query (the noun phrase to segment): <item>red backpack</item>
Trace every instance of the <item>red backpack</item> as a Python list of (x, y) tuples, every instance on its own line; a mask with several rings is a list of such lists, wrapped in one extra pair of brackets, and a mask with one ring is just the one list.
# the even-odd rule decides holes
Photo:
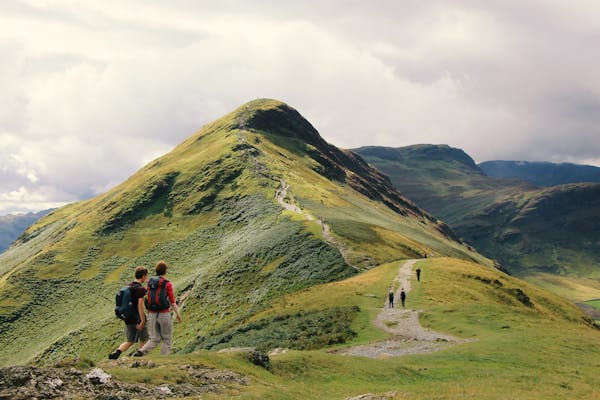
[(148, 292), (146, 302), (146, 306), (148, 310), (153, 311), (160, 311), (169, 309), (171, 305), (167, 293), (167, 284), (169, 281), (163, 277), (157, 277), (159, 276), (150, 278), (148, 285)]

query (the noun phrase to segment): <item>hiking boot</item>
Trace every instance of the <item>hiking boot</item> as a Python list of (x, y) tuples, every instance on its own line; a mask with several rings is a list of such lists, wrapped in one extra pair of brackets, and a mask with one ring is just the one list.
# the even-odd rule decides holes
[(109, 354), (108, 358), (112, 360), (118, 359), (122, 352), (118, 349)]
[(133, 354), (134, 357), (140, 357), (144, 356), (144, 353), (138, 350), (139, 351), (137, 351), (134, 353)]

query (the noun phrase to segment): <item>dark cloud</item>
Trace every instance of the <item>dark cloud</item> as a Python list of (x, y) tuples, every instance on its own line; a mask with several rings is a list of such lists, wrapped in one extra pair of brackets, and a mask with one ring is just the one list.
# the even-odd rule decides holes
[(600, 79), (596, 71), (600, 53), (600, 7), (593, 2), (515, 1), (314, 1), (292, 2), (270, 1), (118, 1), (92, 2), (28, 0), (0, 4), (0, 179), (0, 213), (22, 209), (42, 209), (49, 203), (66, 202), (95, 195), (120, 182), (149, 160), (169, 150), (204, 124), (255, 97), (276, 97), (298, 108), (329, 141), (344, 148), (371, 144), (397, 146), (419, 143), (445, 143), (465, 149), (478, 160), (515, 159), (600, 163)]

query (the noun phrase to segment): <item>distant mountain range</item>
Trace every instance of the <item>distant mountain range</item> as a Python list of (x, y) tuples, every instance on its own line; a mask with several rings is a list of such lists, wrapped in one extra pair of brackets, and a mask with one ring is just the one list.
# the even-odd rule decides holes
[(464, 151), (444, 145), (416, 145), (398, 148), (366, 147), (354, 150), (372, 165), (388, 175), (396, 188), (433, 215), (445, 221), (465, 240), (488, 257), (498, 260), (509, 273), (526, 278), (575, 300), (584, 300), (600, 297), (600, 184), (596, 183), (579, 183), (541, 188), (521, 179), (503, 179), (487, 176)]
[(600, 182), (600, 167), (567, 163), (534, 162), (522, 161), (486, 161), (478, 165), (485, 174), (491, 177), (504, 178), (513, 178), (526, 180), (536, 185), (547, 187), (563, 184), (591, 182)]
[(0, 216), (0, 253), (4, 252), (27, 228), (44, 216), (53, 210), (45, 210), (36, 213), (16, 214)]

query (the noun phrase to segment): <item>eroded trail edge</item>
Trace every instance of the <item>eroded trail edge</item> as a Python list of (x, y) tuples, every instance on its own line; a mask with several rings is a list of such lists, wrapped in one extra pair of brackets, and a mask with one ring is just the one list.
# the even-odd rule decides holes
[(435, 352), (453, 345), (476, 341), (472, 338), (462, 339), (446, 334), (436, 332), (422, 327), (419, 321), (419, 314), (423, 311), (411, 309), (402, 308), (400, 301), (400, 292), (403, 287), (407, 295), (407, 301), (410, 305), (410, 294), (411, 286), (410, 279), (413, 267), (418, 260), (408, 260), (403, 263), (394, 281), (397, 287), (395, 295), (397, 308), (388, 308), (387, 298), (384, 308), (377, 316), (373, 322), (375, 326), (393, 335), (390, 339), (362, 345), (341, 349), (338, 354), (362, 356), (372, 358), (423, 354)]

